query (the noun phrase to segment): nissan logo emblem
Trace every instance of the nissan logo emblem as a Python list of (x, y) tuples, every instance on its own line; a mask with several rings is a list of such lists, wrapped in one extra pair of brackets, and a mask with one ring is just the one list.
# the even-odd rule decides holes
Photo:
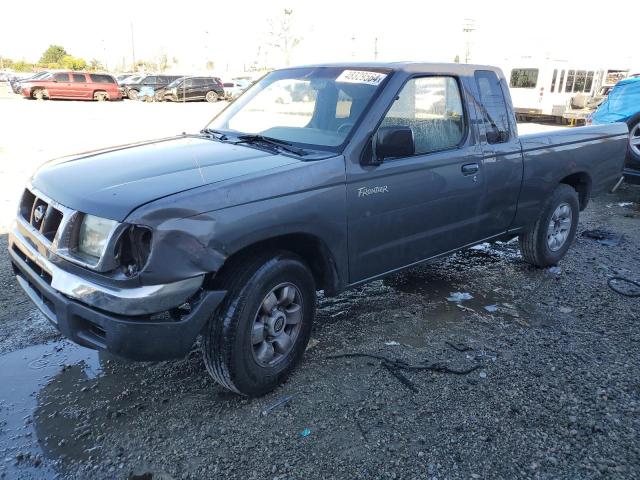
[(43, 218), (46, 210), (46, 207), (43, 205), (39, 205), (39, 206), (35, 208), (33, 216), (34, 223), (35, 225), (39, 225)]

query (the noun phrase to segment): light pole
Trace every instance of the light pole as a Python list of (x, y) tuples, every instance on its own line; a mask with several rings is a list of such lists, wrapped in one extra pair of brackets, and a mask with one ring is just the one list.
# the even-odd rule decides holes
[(133, 22), (130, 22), (131, 38), (132, 58), (132, 69), (135, 73), (136, 69), (136, 63), (135, 54), (133, 26)]
[(475, 28), (475, 20), (471, 19), (464, 19), (463, 28), (463, 32), (465, 36), (465, 59), (464, 63), (467, 64), (471, 61), (471, 35)]

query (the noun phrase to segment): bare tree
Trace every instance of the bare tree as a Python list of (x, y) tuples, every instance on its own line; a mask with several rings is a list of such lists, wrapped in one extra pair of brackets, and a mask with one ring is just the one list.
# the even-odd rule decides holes
[(284, 9), (283, 14), (268, 21), (269, 27), (267, 46), (272, 50), (280, 52), (284, 58), (284, 62), (286, 66), (290, 66), (291, 54), (294, 48), (298, 46), (302, 39), (294, 34), (292, 26), (293, 24), (293, 9)]

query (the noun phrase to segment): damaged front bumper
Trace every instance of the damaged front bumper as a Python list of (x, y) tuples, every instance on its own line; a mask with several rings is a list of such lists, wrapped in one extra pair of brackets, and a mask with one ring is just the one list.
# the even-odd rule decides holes
[[(90, 348), (105, 350), (122, 357), (134, 360), (162, 360), (183, 357), (191, 348), (197, 336), (224, 297), (225, 291), (201, 291), (203, 275), (167, 284), (124, 288), (117, 288), (101, 285), (65, 271), (48, 260), (36, 247), (27, 227), (17, 222), (9, 236), (9, 253), (17, 281), (31, 299), (47, 318), (64, 335), (77, 343)], [(190, 305), (190, 311), (176, 320), (170, 315), (157, 315), (156, 313), (176, 308), (187, 301)]]

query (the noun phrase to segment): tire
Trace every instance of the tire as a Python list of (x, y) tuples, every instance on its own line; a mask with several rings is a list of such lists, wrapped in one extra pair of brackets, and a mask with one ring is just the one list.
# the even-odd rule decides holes
[[(245, 257), (227, 266), (216, 283), (228, 291), (226, 298), (210, 319), (203, 333), (203, 352), (206, 368), (215, 381), (227, 389), (246, 396), (260, 396), (272, 390), (284, 381), (300, 360), (307, 346), (315, 313), (316, 303), (315, 283), (310, 269), (300, 258), (290, 253), (274, 251)], [(284, 341), (285, 333), (291, 340), (288, 347)], [(267, 299), (278, 299), (275, 304)], [(293, 299), (289, 304), (285, 296)], [(266, 311), (272, 312), (267, 317)]]
[(218, 101), (219, 99), (219, 95), (214, 91), (208, 91), (205, 96), (206, 101), (210, 103), (214, 103)]
[(128, 98), (132, 100), (137, 100), (138, 96), (138, 91), (134, 89), (130, 89), (127, 94)]
[[(568, 250), (575, 236), (579, 215), (579, 205), (578, 194), (570, 185), (560, 184), (553, 193), (532, 228), (519, 236), (520, 250), (525, 261), (539, 267), (545, 267), (557, 264), (564, 256)], [(559, 210), (563, 206), (568, 207), (571, 217), (568, 222), (562, 219), (567, 210), (563, 208), (561, 215), (554, 220)], [(566, 228), (555, 230), (559, 223)], [(563, 236), (565, 240), (558, 244)], [(554, 226), (553, 230), (551, 224), (553, 220)], [(566, 238), (563, 234), (566, 230)], [(558, 234), (554, 234), (556, 230)]]
[(107, 101), (109, 100), (109, 96), (107, 92), (101, 91), (95, 91), (93, 95), (93, 99), (96, 101), (102, 102)]
[(627, 121), (629, 129), (629, 144), (627, 160), (628, 166), (635, 168), (640, 168), (640, 113)]
[(32, 99), (33, 98), (37, 100), (44, 100), (45, 98), (45, 94), (44, 89), (40, 88), (36, 89), (31, 92)]

